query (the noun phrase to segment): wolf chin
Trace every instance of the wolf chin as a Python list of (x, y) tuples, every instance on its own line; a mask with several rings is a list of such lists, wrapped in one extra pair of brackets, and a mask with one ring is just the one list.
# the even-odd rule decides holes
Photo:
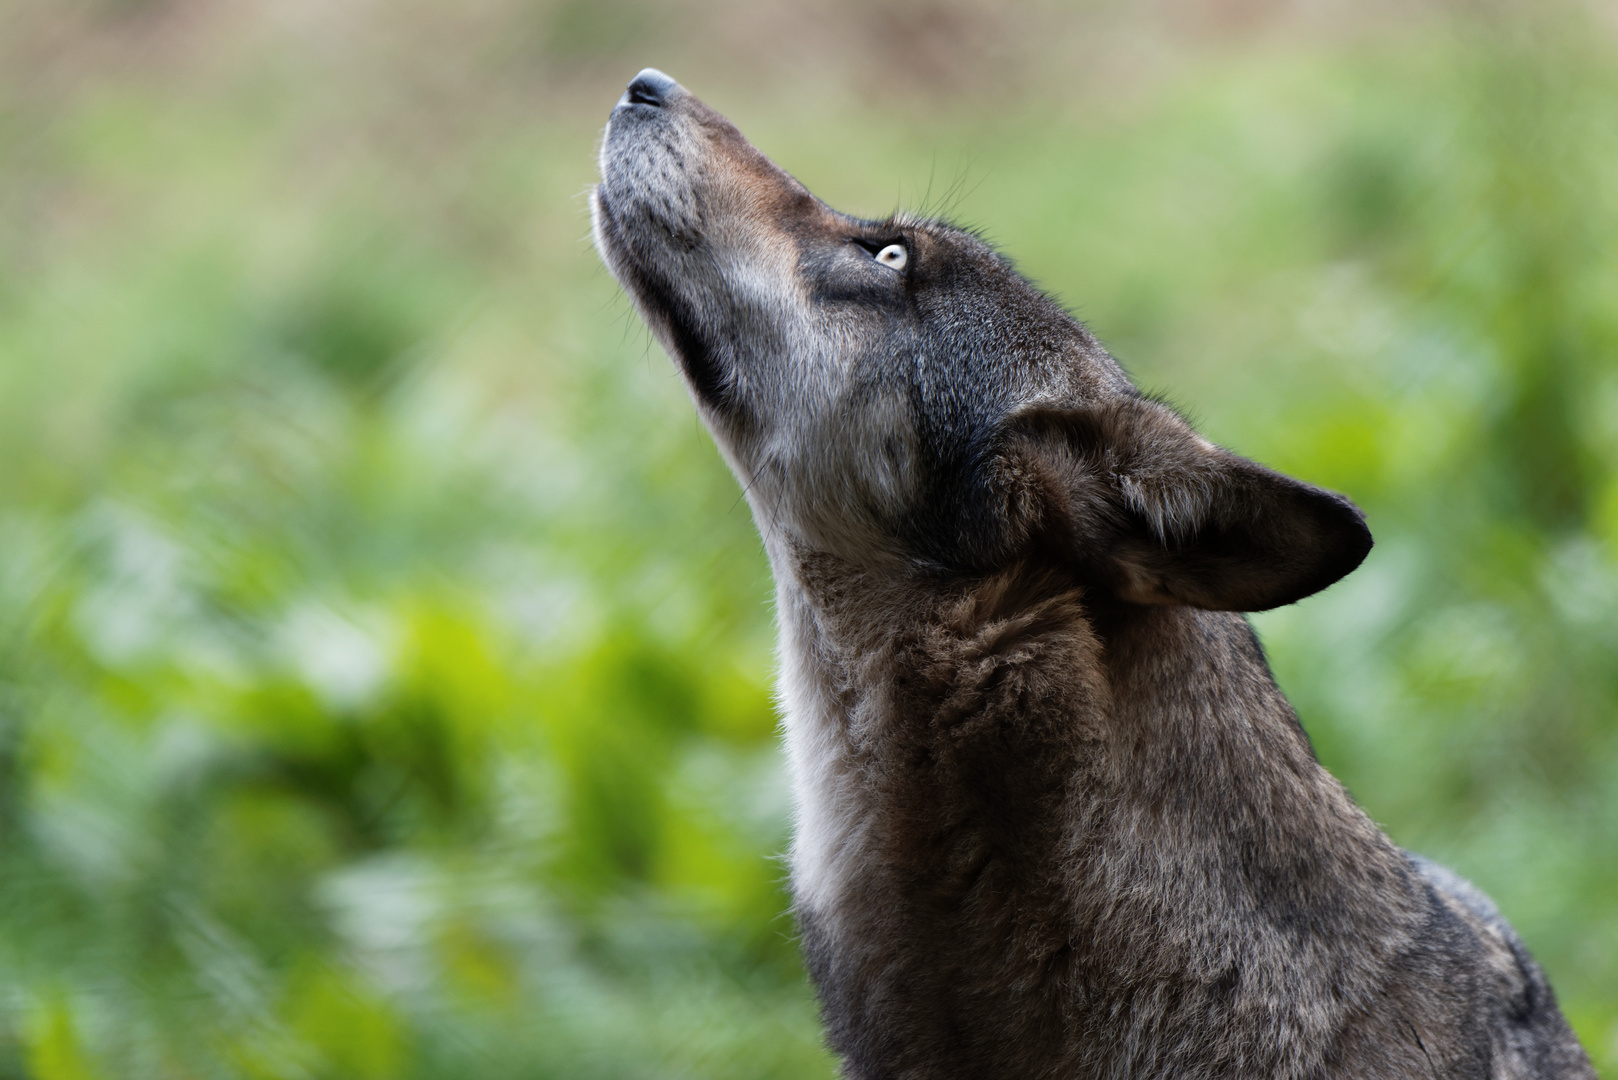
[(848, 1078), (1593, 1078), (1539, 968), (1493, 905), (1459, 877), (1394, 846), (1319, 763), (1242, 613), (1292, 603), (1352, 572), (1373, 543), (1361, 513), (1346, 498), (1262, 468), (1203, 439), (1172, 409), (1142, 396), (1091, 333), (974, 235), (934, 219), (862, 220), (830, 210), (670, 77), (648, 68), (611, 111), (591, 203), (597, 249), (683, 374), (697, 409), (744, 488), (775, 575), (785, 739), (797, 811), (789, 864), (797, 919), (831, 1043)]

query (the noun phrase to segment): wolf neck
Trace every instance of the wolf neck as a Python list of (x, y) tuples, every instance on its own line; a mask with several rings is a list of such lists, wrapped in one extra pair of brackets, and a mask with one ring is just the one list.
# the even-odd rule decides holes
[(1315, 1001), (1297, 1024), (1326, 1024), (1354, 1003), (1331, 996), (1342, 967), (1297, 965), (1299, 944), (1326, 940), (1355, 967), (1381, 968), (1408, 938), (1420, 905), (1402, 857), (1318, 764), (1241, 616), (1179, 608), (1130, 608), (1095, 630), (1080, 589), (1028, 567), (969, 583), (870, 573), (827, 556), (798, 554), (776, 563), (787, 743), (797, 803), (792, 878), (807, 950), (831, 1019), (839, 999), (883, 1001), (878, 981), (900, 978), (949, 998), (994, 992), (959, 984), (974, 979), (1070, 1005), (1077, 985), (1097, 1009), (1117, 1008), (1108, 988), (1190, 984), (1235, 999)]

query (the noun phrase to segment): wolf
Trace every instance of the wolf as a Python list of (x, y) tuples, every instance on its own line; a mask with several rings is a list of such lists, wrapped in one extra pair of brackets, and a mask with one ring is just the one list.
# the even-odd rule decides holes
[(651, 68), (635, 77), (610, 113), (591, 201), (595, 247), (682, 373), (696, 408), (744, 488), (775, 577), (784, 737), (796, 806), (789, 871), (796, 918), (829, 1039), (849, 1080), (984, 1078), (1593, 1078), (1541, 970), (1491, 902), (1458, 876), (1394, 846), (1318, 762), (1243, 613), (1296, 602), (1355, 570), (1373, 544), (1362, 513), (1346, 498), (1269, 470), (1206, 441), (1173, 409), (1140, 393), (1094, 336), (973, 233), (914, 215), (864, 221), (830, 209), (676, 81)]

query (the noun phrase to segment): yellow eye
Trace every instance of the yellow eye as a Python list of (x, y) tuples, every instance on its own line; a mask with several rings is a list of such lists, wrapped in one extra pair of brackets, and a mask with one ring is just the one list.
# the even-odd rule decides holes
[(874, 257), (877, 261), (895, 270), (903, 270), (907, 263), (908, 255), (906, 250), (902, 244), (890, 244), (879, 251)]

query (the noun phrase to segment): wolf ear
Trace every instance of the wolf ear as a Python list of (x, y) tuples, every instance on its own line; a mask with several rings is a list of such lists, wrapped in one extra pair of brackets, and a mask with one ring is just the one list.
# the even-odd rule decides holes
[(1344, 497), (1292, 479), (1212, 445), (1169, 408), (1146, 399), (1131, 398), (1083, 409), (1033, 408), (1016, 413), (1006, 424), (996, 483), (1023, 540), (1044, 542), (1124, 601), (1185, 604), (1215, 610), (1257, 611), (1292, 603), (1324, 588), (1359, 566), (1373, 543), (1362, 513)]

